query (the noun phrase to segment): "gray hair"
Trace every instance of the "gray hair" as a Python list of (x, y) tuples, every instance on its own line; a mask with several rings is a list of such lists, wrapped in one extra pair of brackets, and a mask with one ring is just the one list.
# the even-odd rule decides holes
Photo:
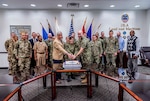
[(58, 30), (57, 35), (62, 34), (62, 33), (63, 32), (59, 31)]

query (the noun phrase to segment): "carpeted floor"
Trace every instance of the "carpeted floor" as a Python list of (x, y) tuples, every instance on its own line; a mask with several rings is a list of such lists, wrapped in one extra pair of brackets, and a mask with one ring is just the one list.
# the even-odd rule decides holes
[[(86, 84), (81, 84), (81, 79), (78, 77), (75, 78), (77, 79), (70, 81), (72, 82), (67, 82), (65, 77), (65, 80), (62, 80), (62, 84), (57, 84), (57, 96), (55, 100), (53, 101), (117, 101), (118, 99), (118, 91), (119, 89), (118, 82), (113, 81), (102, 77), (99, 77), (99, 82), (98, 87), (94, 86), (95, 84), (94, 75), (92, 75), (92, 86), (93, 84), (92, 91), (93, 89), (92, 94), (93, 94), (92, 98), (88, 98), (87, 95), (87, 88)], [(49, 75), (47, 79), (48, 81), (47, 88), (45, 89), (43, 89), (41, 80), (43, 79), (39, 80), (38, 80), (30, 84), (23, 87), (21, 88), (23, 89), (22, 91), (23, 97), (25, 101), (49, 101), (53, 100), (50, 98), (52, 97), (51, 92), (50, 82), (50, 77)], [(138, 72), (143, 74), (150, 75), (150, 67), (140, 66), (138, 66), (139, 70)], [(7, 74), (7, 69), (0, 69), (0, 75)], [(16, 100), (12, 100), (10, 101), (14, 101)]]

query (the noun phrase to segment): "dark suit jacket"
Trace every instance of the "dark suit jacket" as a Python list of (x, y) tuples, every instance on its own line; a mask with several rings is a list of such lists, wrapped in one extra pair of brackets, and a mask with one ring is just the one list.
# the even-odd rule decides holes
[[(29, 40), (32, 46), (32, 49), (34, 45), (33, 38), (32, 38)], [(38, 41), (37, 38), (36, 41)]]
[[(33, 38), (29, 40), (32, 46), (32, 55), (31, 62), (30, 66), (32, 67), (36, 66), (36, 61), (34, 59), (34, 52), (33, 47), (34, 45)], [(37, 38), (36, 41), (38, 41)]]

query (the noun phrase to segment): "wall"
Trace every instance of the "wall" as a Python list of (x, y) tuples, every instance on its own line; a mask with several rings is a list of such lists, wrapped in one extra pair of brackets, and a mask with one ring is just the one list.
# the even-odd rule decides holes
[[(120, 27), (123, 23), (121, 20), (121, 16), (125, 13), (127, 13), (129, 16), (129, 21), (126, 23), (130, 26), (128, 27), (137, 27), (141, 29), (136, 31), (135, 31), (137, 36), (140, 38), (140, 44), (143, 46), (150, 45), (150, 41), (147, 40), (149, 39), (150, 27), (148, 33), (148, 27), (146, 27), (146, 24), (150, 16), (150, 10), (148, 11), (143, 10), (139, 11), (122, 11), (116, 10), (118, 11), (108, 10), (79, 10), (81, 11), (74, 10), (68, 11), (70, 10), (0, 10), (0, 48), (0, 52), (5, 52), (4, 43), (9, 37), (10, 39), (10, 25), (31, 25), (33, 31), (41, 33), (41, 27), (40, 22), (42, 23), (46, 30), (47, 29), (48, 30), (47, 26), (47, 22), (46, 19), (48, 19), (52, 27), (52, 29), (55, 33), (55, 19), (53, 18), (57, 17), (58, 23), (63, 34), (64, 38), (68, 35), (69, 31), (71, 18), (71, 14), (74, 14), (74, 29), (76, 33), (81, 29), (85, 18), (87, 17), (87, 21), (86, 28), (87, 30), (89, 26), (93, 18), (94, 18), (93, 25), (93, 31), (94, 33), (96, 29), (99, 24), (101, 24), (99, 31), (104, 31), (106, 35), (107, 36), (108, 36), (109, 28)], [(9, 64), (2, 59), (6, 59), (7, 62), (7, 60), (6, 55), (2, 54), (4, 55), (0, 55), (0, 67), (7, 67), (8, 65)], [(127, 32), (127, 36), (129, 32), (129, 30), (128, 29)], [(117, 31), (114, 31), (115, 35)], [(123, 32), (124, 30), (120, 31)], [(150, 21), (149, 24), (150, 26)], [(148, 16), (147, 14), (148, 12)]]
[(149, 42), (147, 42), (149, 46), (150, 40), (149, 41), (150, 37), (150, 9), (148, 10), (147, 11), (147, 31), (148, 35), (147, 33), (148, 40), (147, 41)]

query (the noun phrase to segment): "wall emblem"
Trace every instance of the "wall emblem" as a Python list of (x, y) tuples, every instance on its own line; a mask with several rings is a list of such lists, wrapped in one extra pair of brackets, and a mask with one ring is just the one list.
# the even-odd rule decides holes
[(123, 14), (121, 18), (121, 19), (124, 23), (128, 22), (129, 18), (128, 14)]

